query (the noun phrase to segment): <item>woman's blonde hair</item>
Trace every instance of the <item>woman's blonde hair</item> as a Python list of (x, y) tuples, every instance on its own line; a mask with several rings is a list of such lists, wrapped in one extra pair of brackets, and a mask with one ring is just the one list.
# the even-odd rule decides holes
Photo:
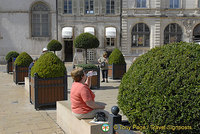
[(74, 69), (71, 73), (71, 75), (74, 81), (77, 82), (81, 81), (81, 80), (84, 75), (84, 73), (83, 68), (79, 68), (81, 67)]
[(104, 58), (106, 56), (107, 58), (107, 54), (106, 51), (103, 55)]

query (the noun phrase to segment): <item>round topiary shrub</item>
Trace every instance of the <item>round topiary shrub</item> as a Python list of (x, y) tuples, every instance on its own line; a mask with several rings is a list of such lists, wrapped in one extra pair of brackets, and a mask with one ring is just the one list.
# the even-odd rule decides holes
[(119, 107), (126, 116), (131, 124), (137, 126), (143, 126), (136, 128), (140, 130), (147, 133), (174, 133), (189, 134), (193, 133), (195, 134), (200, 133), (200, 73), (200, 45), (191, 43), (180, 42), (166, 45), (152, 49), (147, 53), (137, 58), (128, 71), (124, 76), (119, 87), (118, 102)]
[(78, 36), (76, 38), (73, 43), (76, 48), (86, 49), (85, 50), (86, 55), (85, 59), (86, 59), (85, 61), (87, 65), (87, 49), (97, 48), (99, 45), (99, 41), (97, 37), (89, 33), (83, 33)]
[(62, 77), (64, 76), (66, 72), (66, 68), (64, 64), (55, 54), (51, 52), (48, 52), (40, 56), (38, 60), (35, 63), (31, 70), (31, 76), (34, 77), (34, 74), (37, 73), (40, 78), (49, 78)]
[(109, 62), (108, 60), (109, 64), (126, 64), (124, 57), (120, 50), (117, 48), (115, 48), (112, 52), (109, 57)]
[(12, 61), (12, 58), (17, 58), (15, 57), (19, 56), (19, 53), (15, 51), (10, 51), (6, 56), (6, 60), (8, 61)]
[(29, 67), (30, 64), (33, 60), (31, 56), (27, 53), (25, 52), (21, 52), (23, 53), (20, 53), (18, 57), (16, 59), (14, 63), (14, 65), (20, 66), (23, 67)]
[(54, 51), (55, 54), (55, 51), (60, 51), (62, 49), (62, 45), (59, 41), (55, 40), (52, 40), (48, 43), (47, 48), (49, 51)]

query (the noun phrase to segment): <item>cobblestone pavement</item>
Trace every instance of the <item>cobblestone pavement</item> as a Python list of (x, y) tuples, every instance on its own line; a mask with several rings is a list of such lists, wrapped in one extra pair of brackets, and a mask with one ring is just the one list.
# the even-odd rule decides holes
[[(8, 74), (6, 73), (0, 72), (0, 126), (0, 134), (64, 134), (63, 130), (56, 124), (56, 108), (50, 108), (44, 109), (37, 111), (35, 110), (33, 105), (29, 103), (29, 96), (27, 92), (24, 88), (24, 85), (17, 85), (13, 82), (13, 78), (12, 74)], [(96, 96), (95, 100), (98, 101), (102, 102), (107, 103), (105, 110), (109, 111), (110, 112), (111, 107), (115, 105), (117, 105), (117, 99), (118, 89), (120, 82), (120, 80), (113, 80), (109, 79), (109, 83), (101, 83), (101, 85), (100, 89), (97, 89), (93, 90)], [(70, 90), (72, 82), (70, 75), (69, 75), (72, 69), (70, 65), (65, 65), (67, 66), (68, 74), (68, 90)], [(123, 116), (123, 120), (127, 118)]]

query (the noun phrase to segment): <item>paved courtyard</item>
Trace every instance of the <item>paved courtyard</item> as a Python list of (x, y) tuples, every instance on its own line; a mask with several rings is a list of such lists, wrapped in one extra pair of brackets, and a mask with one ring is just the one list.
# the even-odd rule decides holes
[[(17, 85), (13, 82), (13, 78), (12, 74), (8, 74), (6, 73), (0, 72), (0, 126), (0, 134), (56, 134), (64, 134), (63, 130), (57, 125), (56, 120), (56, 108), (52, 107), (53, 108), (48, 108), (37, 111), (35, 110), (33, 105), (29, 103), (29, 96), (27, 91), (25, 90), (24, 85)], [(93, 90), (96, 96), (96, 101), (100, 101), (106, 103), (107, 103), (107, 105), (105, 109), (110, 112), (111, 107), (117, 104), (117, 99), (118, 89), (120, 82), (120, 80), (113, 80), (109, 79), (109, 83), (101, 83), (101, 87), (102, 88)], [(70, 74), (71, 69), (72, 69), (70, 65), (66, 65), (68, 70), (68, 89), (70, 89), (71, 88), (72, 80), (69, 74)]]

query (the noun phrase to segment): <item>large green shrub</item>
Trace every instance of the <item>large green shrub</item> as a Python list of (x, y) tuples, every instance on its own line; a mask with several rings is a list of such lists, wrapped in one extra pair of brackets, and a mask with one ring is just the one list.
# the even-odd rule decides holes
[(120, 50), (117, 48), (115, 48), (112, 52), (109, 57), (109, 62), (108, 60), (109, 64), (126, 64), (124, 57)]
[(31, 76), (34, 77), (34, 74), (37, 73), (40, 78), (51, 78), (60, 77), (64, 76), (66, 72), (66, 68), (64, 64), (55, 54), (51, 52), (48, 52), (40, 56), (38, 60), (35, 63), (31, 70)]
[(55, 40), (52, 40), (48, 43), (47, 48), (49, 51), (54, 51), (55, 54), (55, 51), (60, 51), (62, 49), (62, 45), (59, 41)]
[(16, 59), (14, 63), (14, 65), (20, 66), (23, 67), (29, 67), (30, 64), (33, 60), (29, 54), (25, 52), (21, 52), (23, 53), (20, 53), (18, 57)]
[(99, 41), (96, 36), (93, 35), (89, 33), (83, 33), (78, 36), (76, 38), (73, 43), (76, 48), (86, 49), (85, 50), (86, 55), (86, 59), (85, 61), (87, 65), (87, 49), (97, 48), (99, 45)]
[[(138, 58), (132, 65), (128, 71), (124, 76), (119, 87), (118, 104), (122, 111), (128, 118), (129, 122), (133, 125), (142, 126), (147, 128), (141, 128), (143, 132), (152, 133), (174, 133), (189, 134), (193, 133), (195, 134), (200, 133), (200, 64), (200, 45), (197, 44), (181, 42), (162, 46), (163, 47), (157, 47), (151, 50), (147, 53)], [(188, 129), (183, 131), (183, 128), (177, 126), (190, 126), (192, 127), (184, 127)], [(162, 128), (164, 130), (158, 130)], [(161, 128), (156, 128), (158, 126)]]
[(97, 66), (93, 64), (78, 64), (77, 67), (82, 67), (84, 69), (97, 69)]
[(10, 51), (6, 56), (6, 60), (8, 61), (12, 61), (12, 58), (17, 58), (15, 57), (19, 56), (19, 53), (15, 51)]

